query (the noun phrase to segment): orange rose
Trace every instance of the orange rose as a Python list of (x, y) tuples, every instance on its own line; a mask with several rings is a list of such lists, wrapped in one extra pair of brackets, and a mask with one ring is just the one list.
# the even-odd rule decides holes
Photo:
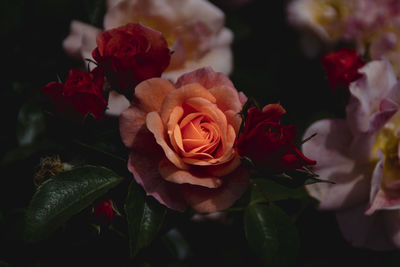
[(131, 149), (128, 167), (138, 183), (142, 185), (147, 194), (154, 196), (159, 202), (173, 209), (183, 211), (188, 205), (199, 212), (214, 212), (228, 208), (244, 193), (248, 184), (248, 173), (240, 164), (240, 159), (236, 151), (233, 147), (236, 139), (241, 121), (239, 114), (245, 101), (245, 96), (237, 92), (232, 83), (225, 75), (213, 71), (209, 68), (203, 68), (181, 76), (174, 86), (170, 81), (160, 78), (154, 78), (144, 81), (137, 86), (131, 106), (122, 113), (120, 119), (120, 132), (124, 144)]

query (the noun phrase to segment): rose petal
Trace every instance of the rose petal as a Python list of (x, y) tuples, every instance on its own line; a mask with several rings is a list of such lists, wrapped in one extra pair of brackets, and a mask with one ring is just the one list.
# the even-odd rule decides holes
[(211, 67), (204, 67), (206, 68), (201, 68), (186, 74), (182, 75), (177, 81), (175, 87), (179, 88), (185, 85), (193, 83), (197, 83), (201, 84), (204, 88), (208, 89), (219, 86), (224, 86), (234, 88), (233, 84), (227, 76), (223, 74), (218, 72), (214, 72)]
[(159, 171), (162, 177), (167, 181), (178, 184), (188, 184), (201, 186), (209, 188), (217, 188), (221, 186), (223, 182), (221, 178), (217, 177), (209, 176), (205, 176), (201, 173), (193, 173), (192, 174), (193, 170), (187, 171), (179, 169), (167, 159), (163, 158), (160, 162), (159, 167)]
[(386, 194), (386, 192), (381, 189), (377, 192), (377, 193), (372, 203), (365, 212), (366, 215), (370, 215), (374, 213), (375, 211), (380, 210), (384, 210), (388, 209), (392, 210), (396, 209), (400, 209), (400, 197), (391, 197)]
[(224, 181), (223, 185), (216, 189), (211, 189), (203, 188), (198, 186), (188, 185), (187, 184), (181, 185), (181, 191), (183, 196), (187, 202), (192, 208), (198, 212), (210, 213), (223, 210), (230, 207), (237, 200), (241, 197), (246, 190), (248, 185), (249, 177), (249, 173), (245, 168), (239, 167), (233, 172), (227, 176), (223, 177)]
[(199, 84), (193, 83), (181, 87), (178, 89), (171, 91), (165, 98), (162, 104), (160, 113), (163, 123), (167, 124), (169, 118), (171, 113), (175, 107), (180, 106), (190, 98), (197, 97), (202, 98), (211, 102), (211, 103), (215, 103), (216, 101), (215, 97), (207, 90)]
[(354, 247), (361, 247), (376, 250), (388, 250), (395, 248), (384, 231), (385, 227), (384, 219), (381, 213), (377, 213), (371, 216), (364, 215), (365, 204), (344, 210), (336, 212), (336, 216), (337, 220), (342, 233), (346, 240)]
[(229, 110), (225, 111), (225, 114), (228, 124), (232, 126), (236, 134), (239, 132), (240, 127), (242, 120), (242, 119), (239, 113), (232, 110)]
[(233, 87), (221, 86), (217, 86), (209, 89), (209, 90), (213, 95), (216, 99), (217, 101), (216, 103), (219, 109), (224, 112), (228, 110), (231, 110), (236, 112), (240, 112), (242, 108), (242, 105), (239, 99), (239, 96), (237, 91)]
[(175, 89), (171, 82), (164, 79), (158, 78), (152, 78), (144, 81), (139, 84), (135, 89), (135, 96), (139, 101), (140, 108), (146, 112), (157, 111), (159, 112), (161, 108), (163, 102), (166, 97), (171, 91), (175, 91)]
[(355, 205), (367, 200), (369, 195), (370, 185), (370, 178), (369, 174), (371, 169), (368, 165), (364, 166), (357, 166), (353, 160), (346, 155), (351, 142), (351, 134), (344, 120), (333, 119), (331, 120), (322, 120), (315, 123), (308, 128), (304, 136), (309, 136), (316, 133), (315, 137), (304, 143), (302, 147), (304, 155), (317, 159), (317, 164), (313, 168), (320, 178), (335, 182), (335, 184), (321, 183), (310, 185), (306, 187), (310, 195), (316, 198), (320, 201), (319, 209), (341, 209)]
[(146, 119), (146, 124), (149, 131), (153, 133), (157, 143), (159, 144), (164, 151), (165, 154), (168, 159), (179, 168), (184, 170), (188, 170), (189, 168), (182, 160), (177, 154), (177, 153), (170, 148), (165, 139), (164, 132), (164, 127), (160, 117), (158, 113), (156, 112), (151, 112), (147, 114)]
[(128, 169), (134, 176), (135, 181), (141, 185), (142, 185), (147, 194), (152, 196), (158, 200), (161, 203), (172, 209), (179, 211), (184, 211), (186, 207), (185, 201), (182, 198), (178, 185), (165, 181), (160, 175), (158, 169), (159, 159), (153, 157), (149, 157), (139, 153), (131, 153), (128, 163)]
[(122, 112), (128, 108), (130, 104), (126, 97), (117, 93), (116, 91), (111, 91), (109, 95), (107, 110), (106, 109), (106, 114), (110, 116), (120, 116)]
[(385, 60), (379, 61), (372, 61), (359, 70), (364, 76), (350, 84), (350, 89), (351, 97), (346, 108), (347, 118), (350, 128), (354, 135), (355, 135), (361, 132), (366, 132), (370, 127), (370, 116), (379, 110), (381, 101), (389, 94), (392, 88), (396, 83), (396, 77), (389, 62)]
[(88, 58), (92, 59), (91, 54), (92, 50), (96, 47), (96, 38), (101, 32), (101, 30), (88, 24), (75, 20), (73, 20), (70, 25), (70, 33), (67, 37), (63, 42), (63, 47), (67, 54), (74, 57), (83, 59)]

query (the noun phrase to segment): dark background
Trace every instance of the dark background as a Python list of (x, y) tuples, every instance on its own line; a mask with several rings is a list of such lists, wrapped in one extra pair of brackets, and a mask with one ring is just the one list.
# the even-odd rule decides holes
[[(230, 227), (211, 222), (202, 224), (188, 222), (180, 227), (191, 249), (191, 255), (183, 261), (172, 260), (159, 240), (141, 254), (137, 261), (128, 261), (126, 244), (116, 235), (106, 232), (97, 238), (92, 237), (93, 230), (89, 226), (80, 224), (79, 217), (72, 220), (63, 232), (35, 246), (24, 245), (21, 238), (21, 219), (34, 191), (33, 174), (38, 163), (38, 157), (27, 157), (22, 160), (0, 168), (0, 259), (12, 266), (206, 266), (258, 266), (259, 262), (247, 247), (240, 221)], [(313, 59), (306, 58), (300, 48), (297, 32), (287, 24), (285, 10), (288, 1), (255, 0), (243, 5), (228, 5), (229, 1), (214, 0), (215, 4), (226, 12), (226, 26), (234, 32), (235, 38), (232, 47), (234, 54), (234, 71), (231, 78), (237, 89), (253, 97), (262, 105), (279, 102), (287, 111), (282, 123), (296, 125), (299, 131), (298, 142), (308, 125), (319, 118), (343, 116), (344, 107), (342, 95), (333, 93), (329, 87), (320, 63), (320, 56)], [(35, 0), (1, 0), (0, 5), (0, 60), (2, 66), (0, 88), (1, 99), (0, 110), (1, 121), (0, 142), (1, 155), (6, 155), (9, 151), (18, 147), (16, 135), (18, 113), (22, 105), (28, 101), (40, 100), (40, 89), (47, 83), (66, 76), (69, 68), (79, 66), (80, 62), (73, 61), (62, 51), (61, 42), (68, 35), (70, 20), (75, 19), (101, 26), (101, 15), (104, 10), (93, 8), (98, 4), (96, 0)], [(395, 252), (376, 252), (353, 248), (347, 244), (341, 235), (336, 223), (334, 214), (329, 212), (316, 212), (311, 205), (301, 214), (296, 223), (301, 237), (301, 246), (297, 266), (336, 266), (344, 264), (362, 266), (400, 266), (400, 256)]]

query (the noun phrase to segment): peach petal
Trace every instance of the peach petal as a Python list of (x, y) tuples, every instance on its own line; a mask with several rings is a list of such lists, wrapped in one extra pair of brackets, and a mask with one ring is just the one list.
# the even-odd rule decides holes
[(188, 167), (177, 154), (176, 152), (172, 150), (166, 142), (164, 134), (164, 127), (160, 117), (158, 113), (156, 112), (151, 112), (147, 114), (146, 119), (146, 124), (149, 131), (153, 133), (156, 141), (161, 147), (163, 149), (166, 156), (171, 162), (175, 164), (178, 168), (186, 170), (189, 169), (189, 165)]
[(194, 97), (198, 97), (203, 98), (210, 101), (211, 103), (215, 103), (216, 101), (215, 97), (207, 90), (199, 84), (189, 84), (184, 86), (183, 86), (176, 90), (171, 91), (165, 98), (160, 111), (161, 116), (163, 123), (167, 123), (171, 113), (175, 107), (180, 106), (188, 99)]
[(319, 209), (325, 209), (330, 210), (347, 208), (368, 200), (370, 189), (370, 175), (373, 166), (365, 165), (356, 165), (352, 158), (348, 156), (348, 149), (352, 140), (352, 136), (344, 120), (335, 119), (329, 120), (322, 120), (315, 123), (308, 128), (303, 136), (307, 137), (316, 133), (315, 137), (304, 143), (302, 147), (304, 155), (317, 159), (317, 165), (313, 167), (314, 171), (319, 174), (320, 178), (335, 182), (335, 184), (319, 183), (307, 186), (309, 194), (320, 201)]
[(233, 84), (227, 76), (222, 73), (218, 72), (214, 72), (211, 67), (204, 67), (206, 68), (201, 68), (183, 75), (178, 79), (175, 86), (178, 88), (191, 83), (197, 83), (201, 84), (204, 88), (208, 89), (219, 86), (225, 86), (229, 87), (234, 88)]
[(249, 173), (245, 168), (239, 167), (233, 172), (223, 178), (224, 182), (221, 187), (215, 189), (211, 189), (185, 184), (181, 185), (181, 191), (184, 198), (191, 207), (198, 212), (205, 213), (209, 213), (223, 210), (232, 206), (236, 200), (240, 198), (246, 190), (249, 182)]
[(119, 118), (120, 135), (123, 142), (127, 147), (132, 147), (135, 138), (138, 132), (143, 125), (145, 125), (146, 115), (146, 113), (139, 109), (135, 107), (132, 106), (122, 112), (121, 116)]
[(217, 100), (217, 104), (218, 108), (222, 110), (224, 112), (228, 110), (232, 110), (238, 112), (240, 112), (242, 108), (242, 105), (239, 99), (239, 96), (237, 91), (233, 87), (223, 86), (217, 86), (209, 89), (209, 90), (214, 96)]
[(212, 165), (203, 167), (205, 173), (207, 173), (214, 176), (220, 177), (225, 176), (232, 172), (238, 167), (241, 165), (241, 160), (238, 154), (236, 153), (235, 153), (232, 159), (222, 164), (216, 165)]
[(227, 123), (231, 125), (232, 125), (233, 128), (235, 132), (236, 133), (240, 132), (239, 131), (242, 120), (242, 119), (239, 113), (232, 110), (228, 110), (224, 112), (227, 119)]
[(364, 214), (365, 204), (363, 204), (344, 210), (336, 212), (336, 217), (341, 231), (346, 240), (354, 247), (360, 247), (375, 250), (389, 250), (394, 249), (394, 247), (387, 235), (384, 231), (385, 223), (382, 213), (378, 213), (368, 216)]
[(202, 176), (191, 173), (191, 171), (187, 171), (179, 169), (167, 159), (165, 158), (160, 161), (159, 167), (159, 171), (162, 177), (167, 181), (178, 184), (188, 184), (200, 186), (210, 188), (217, 188), (221, 186), (223, 182), (221, 178), (217, 177), (200, 175)]
[(131, 153), (128, 163), (128, 169), (133, 175), (136, 182), (142, 185), (147, 194), (152, 196), (158, 200), (162, 204), (172, 209), (179, 211), (184, 211), (186, 207), (186, 204), (181, 195), (178, 185), (165, 181), (160, 175), (158, 170), (159, 158), (151, 156), (146, 156), (142, 154), (136, 153)]
[(155, 111), (159, 112), (161, 108), (163, 102), (166, 97), (171, 91), (175, 91), (175, 89), (171, 82), (168, 81), (161, 78), (151, 78), (140, 83), (135, 89), (135, 97), (139, 100), (139, 104), (140, 108), (147, 112)]

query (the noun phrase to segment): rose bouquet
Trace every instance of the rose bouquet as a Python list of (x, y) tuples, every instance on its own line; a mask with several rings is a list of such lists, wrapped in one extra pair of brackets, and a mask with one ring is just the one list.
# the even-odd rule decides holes
[[(150, 0), (106, 0), (64, 1), (54, 4), (41, 0), (37, 6), (31, 3), (9, 4), (15, 20), (27, 13), (27, 18), (9, 26), (4, 33), (13, 43), (4, 48), (6, 62), (19, 62), (5, 78), (4, 84), (13, 90), (3, 92), (8, 108), (3, 112), (12, 126), (4, 132), (3, 150), (0, 166), (10, 176), (1, 188), (0, 225), (0, 264), (15, 266), (69, 266), (73, 265), (130, 266), (308, 266), (320, 261), (336, 262), (329, 252), (337, 245), (389, 249), (397, 246), (396, 214), (396, 169), (397, 83), (396, 72), (387, 60), (374, 61), (350, 48), (324, 55), (321, 64), (303, 56), (304, 51), (295, 49), (296, 33), (288, 27), (286, 13), (289, 2), (266, 4), (262, 1)], [(346, 119), (310, 123), (323, 117), (320, 111), (332, 110), (340, 114), (350, 94)], [(339, 230), (334, 219), (328, 223), (315, 207), (338, 210)], [(363, 221), (356, 232), (353, 226), (355, 217)], [(331, 240), (341, 230), (345, 239)], [(336, 89), (323, 92), (319, 88), (329, 85)], [(366, 215), (360, 212), (364, 201), (367, 205)], [(40, 30), (30, 32), (28, 22)], [(261, 16), (266, 17), (266, 23), (258, 23)], [(259, 37), (267, 32), (268, 40)], [(345, 173), (339, 180), (336, 172)], [(310, 94), (302, 87), (307, 84)]]

